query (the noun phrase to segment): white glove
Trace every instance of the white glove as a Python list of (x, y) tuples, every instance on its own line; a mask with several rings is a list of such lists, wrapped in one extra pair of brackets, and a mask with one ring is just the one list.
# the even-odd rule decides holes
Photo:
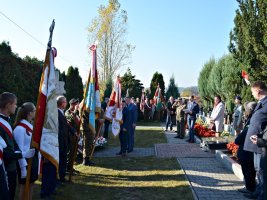
[(21, 178), (26, 178), (27, 174), (26, 166), (24, 167), (22, 167), (21, 170)]
[(27, 151), (22, 153), (23, 157), (26, 158), (32, 158), (33, 157), (35, 153), (35, 149), (30, 149)]

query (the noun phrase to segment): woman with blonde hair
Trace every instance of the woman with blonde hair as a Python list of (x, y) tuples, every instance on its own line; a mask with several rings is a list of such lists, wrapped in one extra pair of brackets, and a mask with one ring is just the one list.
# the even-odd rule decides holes
[[(31, 142), (33, 129), (33, 122), (35, 115), (35, 113), (36, 109), (34, 104), (30, 102), (26, 102), (19, 108), (17, 114), (16, 119), (14, 124), (15, 130), (14, 128), (13, 134), (14, 138), (22, 152), (26, 152), (30, 150), (31, 146)], [(17, 165), (18, 177), (18, 181), (20, 185), (20, 188), (19, 199), (23, 199), (24, 188), (26, 180), (27, 172), (27, 161), (24, 156), (23, 158), (19, 159)], [(36, 152), (33, 158), (33, 161), (30, 178), (30, 188), (29, 195), (30, 199), (32, 199), (33, 189), (33, 184), (38, 178), (38, 153), (33, 148), (32, 150)]]

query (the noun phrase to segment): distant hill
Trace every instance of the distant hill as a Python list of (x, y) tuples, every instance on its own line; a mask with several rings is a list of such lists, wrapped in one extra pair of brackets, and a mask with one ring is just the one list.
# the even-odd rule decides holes
[(190, 90), (191, 91), (193, 95), (198, 95), (198, 87), (196, 86), (192, 86), (188, 87), (178, 87), (180, 95), (184, 90)]

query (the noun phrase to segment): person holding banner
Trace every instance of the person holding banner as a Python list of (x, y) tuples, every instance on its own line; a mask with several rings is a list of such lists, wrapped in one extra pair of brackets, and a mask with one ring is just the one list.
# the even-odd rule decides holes
[(6, 174), (3, 162), (3, 149), (6, 148), (7, 145), (6, 144), (2, 137), (0, 135), (0, 192), (1, 196), (3, 199), (7, 199), (8, 200), (9, 198), (9, 196), (8, 187)]
[(125, 99), (127, 106), (128, 111), (129, 109), (129, 120), (130, 126), (128, 132), (129, 132), (128, 143), (128, 153), (132, 152), (134, 147), (134, 135), (136, 126), (137, 118), (137, 108), (133, 100), (133, 98), (126, 97)]
[(95, 164), (91, 159), (90, 161), (90, 156), (93, 150), (93, 145), (95, 137), (95, 135), (91, 129), (89, 127), (89, 112), (86, 110), (83, 111), (83, 116), (81, 117), (82, 123), (81, 129), (83, 140), (83, 162), (82, 164), (86, 166), (92, 166)]
[(16, 186), (17, 171), (16, 164), (17, 160), (23, 158), (30, 158), (34, 156), (35, 151), (34, 149), (30, 149), (22, 153), (16, 142), (13, 135), (12, 134), (12, 129), (9, 123), (9, 115), (14, 114), (17, 107), (17, 98), (13, 93), (5, 92), (0, 95), (0, 135), (4, 140), (7, 145), (7, 146), (3, 151), (3, 156), (5, 168), (7, 173), (8, 181), (9, 194), (10, 200), (13, 200), (15, 196)]
[[(34, 104), (30, 102), (26, 102), (19, 108), (17, 114), (16, 119), (14, 124), (15, 130), (14, 128), (13, 134), (14, 138), (22, 152), (26, 152), (30, 150), (30, 146), (32, 135), (33, 129), (33, 125), (32, 125), (35, 115), (35, 113), (36, 109)], [(19, 199), (23, 199), (24, 191), (24, 186), (26, 181), (27, 169), (27, 160), (24, 158), (20, 159), (19, 159), (17, 164), (18, 180), (20, 187)], [(30, 178), (30, 186), (29, 195), (30, 199), (32, 198), (33, 190), (33, 184), (38, 178), (38, 152), (36, 151), (34, 156), (33, 161)]]
[(129, 131), (131, 127), (129, 119), (130, 119), (129, 112), (126, 105), (125, 100), (122, 100), (122, 123), (120, 127), (120, 131), (119, 136), (121, 147), (120, 152), (119, 152), (115, 155), (122, 155), (120, 156), (124, 157), (126, 156), (126, 152), (128, 144)]

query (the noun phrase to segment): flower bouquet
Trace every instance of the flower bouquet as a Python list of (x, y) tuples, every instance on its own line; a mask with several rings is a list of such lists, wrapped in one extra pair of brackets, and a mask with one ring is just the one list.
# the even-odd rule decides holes
[(234, 143), (235, 142), (231, 142), (227, 144), (227, 149), (231, 152), (234, 157), (238, 156), (237, 155), (237, 153), (239, 146)]
[(105, 146), (103, 145), (107, 143), (107, 142), (106, 138), (105, 138), (101, 136), (102, 137), (99, 137), (95, 143), (95, 147), (101, 146)]
[(213, 137), (215, 136), (215, 132), (209, 129), (204, 125), (196, 123), (194, 127), (195, 132), (197, 136), (202, 137)]

